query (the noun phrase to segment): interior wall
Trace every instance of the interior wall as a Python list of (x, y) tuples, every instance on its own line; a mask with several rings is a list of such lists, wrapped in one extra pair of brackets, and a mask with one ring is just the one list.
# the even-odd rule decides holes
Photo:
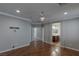
[(78, 47), (79, 43), (79, 19), (73, 19), (75, 20), (62, 21), (61, 24), (61, 44), (64, 46), (76, 49), (79, 49), (79, 45)]
[[(31, 42), (31, 24), (25, 21), (18, 19), (6, 16), (0, 15), (0, 51), (5, 51), (5, 50), (13, 48), (13, 46), (16, 47), (21, 46), (27, 44)], [(8, 28), (11, 26), (14, 27), (18, 27), (21, 29), (17, 29), (16, 32), (12, 29)]]

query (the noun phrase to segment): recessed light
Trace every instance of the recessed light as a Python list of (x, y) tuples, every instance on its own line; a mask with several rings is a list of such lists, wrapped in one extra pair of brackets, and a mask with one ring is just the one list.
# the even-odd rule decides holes
[(17, 13), (20, 13), (20, 10), (16, 10)]
[(64, 12), (64, 15), (67, 15), (68, 13), (69, 12)]

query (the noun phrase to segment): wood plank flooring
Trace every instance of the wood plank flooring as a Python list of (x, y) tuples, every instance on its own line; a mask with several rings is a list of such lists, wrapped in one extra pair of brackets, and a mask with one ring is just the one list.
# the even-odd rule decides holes
[[(0, 56), (51, 56), (55, 55), (66, 56), (79, 56), (79, 52), (78, 51), (74, 51), (66, 48), (63, 48), (61, 47), (57, 55), (54, 51), (55, 47), (55, 46), (50, 44), (44, 43), (46, 42), (38, 41), (34, 41), (36, 42), (31, 42), (30, 45), (22, 48), (17, 49), (10, 51), (2, 53), (0, 53)], [(60, 52), (60, 53), (59, 54), (59, 52)]]
[(65, 48), (61, 48), (61, 55), (64, 56), (79, 56), (79, 51), (77, 51)]

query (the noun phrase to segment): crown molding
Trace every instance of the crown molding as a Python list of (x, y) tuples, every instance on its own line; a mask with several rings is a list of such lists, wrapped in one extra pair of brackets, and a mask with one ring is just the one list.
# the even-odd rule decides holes
[(2, 15), (8, 16), (16, 18), (27, 21), (28, 22), (32, 23), (31, 19), (21, 17), (13, 15), (8, 13), (2, 12), (0, 12), (1, 16)]

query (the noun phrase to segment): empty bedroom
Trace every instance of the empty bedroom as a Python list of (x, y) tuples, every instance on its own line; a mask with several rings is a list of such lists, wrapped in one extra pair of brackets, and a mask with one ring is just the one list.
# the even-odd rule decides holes
[(0, 56), (79, 56), (79, 3), (0, 3)]

